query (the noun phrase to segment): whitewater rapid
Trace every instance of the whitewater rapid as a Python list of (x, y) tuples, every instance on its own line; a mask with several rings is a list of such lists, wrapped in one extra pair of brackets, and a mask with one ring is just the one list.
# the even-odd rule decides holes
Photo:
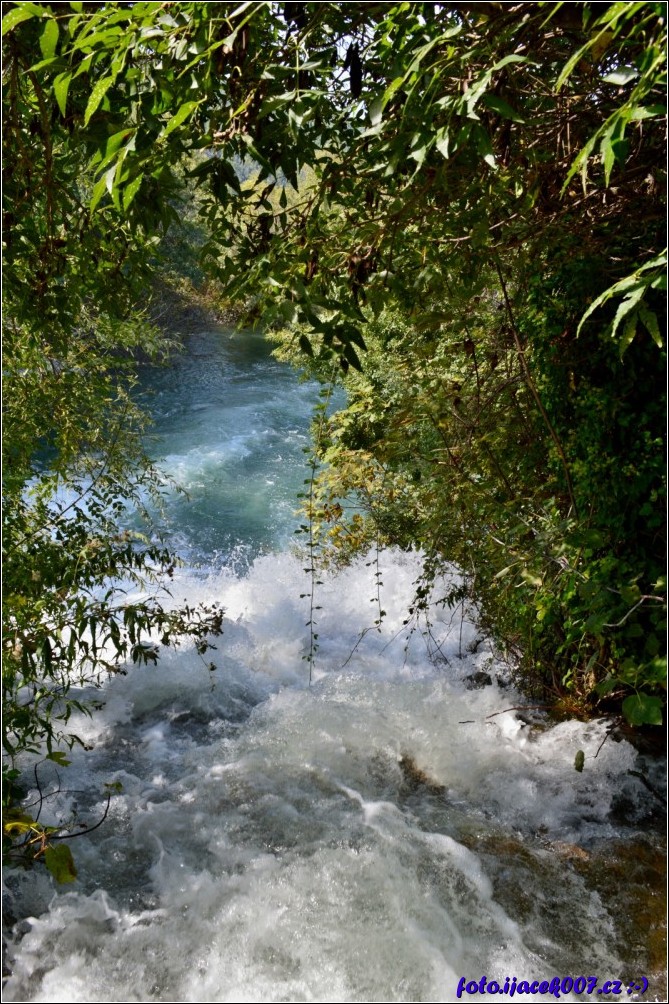
[[(472, 612), (439, 604), (455, 572), (436, 584), (429, 613), (405, 623), (420, 571), (419, 556), (393, 551), (380, 554), (384, 622), (376, 630), (376, 582), (368, 559), (324, 578), (317, 595), (318, 648), (309, 685), (309, 610), (303, 559), (288, 544), (296, 520), (286, 500), (304, 475), (301, 451), (308, 430), (308, 390), (281, 371), (278, 391), (276, 364), (260, 356), (235, 414), (223, 415), (231, 400), (231, 371), (240, 384), (247, 370), (223, 352), (219, 381), (211, 379), (212, 354), (204, 356), (210, 397), (203, 393), (192, 358), (186, 361), (190, 383), (177, 374), (163, 393), (163, 454), (196, 491), (194, 500), (172, 499), (172, 519), (180, 519), (184, 557), (215, 552), (216, 562), (194, 562), (175, 573), (174, 600), (217, 602), (225, 608), (224, 634), (203, 660), (192, 646), (164, 651), (157, 666), (131, 667), (104, 687), (101, 710), (70, 722), (90, 749), (74, 748), (66, 771), (46, 763), (37, 768), (43, 792), (62, 790), (46, 800), (42, 822), (98, 821), (105, 811), (107, 783), (120, 785), (103, 826), (71, 842), (79, 874), (72, 887), (57, 887), (43, 870), (5, 873), (5, 915), (9, 923), (5, 1001), (453, 1001), (460, 978), (529, 981), (596, 975), (603, 980), (649, 976), (648, 929), (640, 921), (635, 942), (620, 919), (659, 891), (635, 876), (633, 860), (657, 852), (661, 823), (657, 800), (630, 770), (641, 771), (661, 786), (662, 765), (606, 734), (606, 721), (549, 723), (541, 712), (512, 710), (525, 703), (509, 682), (510, 670), (476, 628)], [(212, 513), (232, 507), (234, 499), (206, 491), (226, 481), (256, 500), (246, 516), (262, 530), (260, 543), (234, 527), (212, 544)], [(253, 486), (275, 480), (267, 471), (289, 473), (279, 490), (285, 516), (272, 522), (271, 484), (265, 509)], [(617, 889), (606, 876), (623, 862), (629, 847), (628, 882)], [(195, 399), (198, 432), (188, 434), (184, 421)], [(254, 442), (276, 460), (274, 466), (253, 456)], [(661, 999), (657, 976), (642, 999)], [(577, 750), (586, 753), (582, 774), (573, 769)], [(176, 420), (183, 439), (164, 429)], [(234, 547), (246, 548), (241, 570)], [(559, 999), (583, 1000), (585, 996), (566, 992)], [(275, 409), (273, 427), (262, 400)]]

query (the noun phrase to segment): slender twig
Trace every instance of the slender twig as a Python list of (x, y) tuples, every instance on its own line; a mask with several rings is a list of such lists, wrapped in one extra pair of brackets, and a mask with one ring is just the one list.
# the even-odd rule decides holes
[[(310, 561), (309, 571), (310, 575), (310, 609), (308, 625), (310, 629), (309, 666), (309, 686), (312, 682), (315, 653), (318, 647), (317, 642), (318, 635), (314, 632), (314, 613), (317, 608), (315, 604), (315, 593), (316, 587), (319, 583), (316, 577), (315, 555), (316, 549), (316, 544), (314, 532), (314, 498), (316, 475), (319, 464), (317, 453), (315, 448), (311, 454), (309, 489), (309, 537), (308, 546)], [(335, 373), (335, 363), (333, 363), (332, 373), (327, 388), (325, 399), (317, 406), (320, 413), (319, 422), (315, 438), (315, 444), (320, 444), (323, 426), (326, 417), (328, 405), (334, 389)]]
[(111, 791), (107, 796), (107, 801), (102, 818), (94, 825), (85, 829), (81, 830), (77, 833), (73, 833), (50, 836), (49, 840), (57, 840), (74, 839), (74, 838), (89, 834), (101, 826), (105, 821), (107, 817), (112, 796)]
[(641, 772), (631, 769), (626, 772), (632, 776), (637, 777), (647, 789), (660, 803), (666, 806), (667, 802), (665, 798)]
[(541, 704), (536, 705), (527, 705), (515, 706), (505, 709), (499, 711), (486, 716), (487, 719), (512, 711), (537, 710), (535, 709), (545, 710), (549, 710), (553, 705)]

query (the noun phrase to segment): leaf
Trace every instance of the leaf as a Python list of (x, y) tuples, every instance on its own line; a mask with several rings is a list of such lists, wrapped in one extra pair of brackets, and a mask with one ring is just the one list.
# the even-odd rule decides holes
[(664, 105), (654, 104), (655, 105), (643, 106), (639, 106), (631, 110), (630, 115), (630, 120), (634, 121), (638, 121), (650, 118), (661, 116), (665, 114), (666, 110)]
[(158, 139), (163, 140), (182, 124), (201, 102), (199, 101), (190, 101), (182, 104), (176, 113), (172, 116), (160, 135)]
[(86, 126), (95, 112), (98, 108), (110, 86), (114, 83), (114, 79), (111, 75), (98, 81), (94, 87), (88, 100), (84, 116), (84, 125)]
[(656, 314), (651, 311), (642, 304), (640, 304), (637, 311), (639, 317), (659, 349), (663, 347), (663, 338), (659, 326)]
[(358, 356), (353, 347), (350, 343), (346, 343), (343, 347), (343, 352), (342, 352), (344, 359), (354, 367), (357, 371), (362, 372), (362, 366)]
[(2, 34), (3, 36), (17, 25), (22, 22), (37, 16), (43, 16), (41, 9), (31, 4), (28, 4), (11, 9), (2, 19)]
[(375, 126), (381, 123), (384, 106), (384, 101), (383, 97), (378, 97), (369, 105), (369, 115), (372, 126)]
[(45, 60), (50, 59), (55, 55), (59, 34), (58, 22), (52, 18), (47, 21), (39, 41), (40, 49)]
[(616, 689), (621, 682), (615, 677), (611, 677), (596, 685), (595, 690), (600, 696), (604, 696)]
[(532, 61), (528, 57), (515, 54), (511, 54), (506, 56), (493, 65), (492, 69), (492, 73), (512, 63), (525, 63), (532, 64)]
[(604, 168), (605, 184), (609, 184), (610, 177), (616, 158), (614, 149), (611, 141), (611, 137), (608, 133), (603, 136), (600, 148), (602, 152)]
[(622, 704), (622, 710), (629, 723), (633, 725), (662, 725), (662, 700), (642, 692), (625, 699)]
[(66, 845), (61, 843), (56, 846), (47, 847), (44, 857), (46, 866), (57, 882), (64, 884), (74, 882), (77, 876), (77, 872), (71, 851)]
[(19, 819), (11, 820), (3, 824), (3, 831), (9, 835), (18, 835), (27, 833), (34, 829), (34, 820), (26, 816), (25, 819)]
[(406, 77), (400, 76), (394, 79), (387, 87), (382, 97), (382, 104), (384, 107), (402, 85)]
[(63, 72), (56, 77), (53, 84), (54, 92), (58, 106), (62, 116), (66, 116), (67, 95), (72, 77), (71, 72)]
[(620, 339), (619, 346), (619, 353), (621, 358), (635, 337), (637, 328), (637, 314), (635, 313), (627, 319), (624, 325), (622, 338)]
[(53, 751), (47, 754), (46, 759), (50, 760), (64, 767), (71, 765), (71, 761), (67, 759), (64, 753), (60, 751)]
[(575, 770), (579, 773), (583, 771), (584, 765), (585, 755), (583, 750), (578, 750), (575, 756), (574, 765)]
[(93, 212), (104, 195), (107, 191), (106, 180), (104, 174), (96, 183), (91, 194), (90, 207), (91, 212)]
[(18, 807), (3, 809), (3, 824), (6, 830), (8, 825), (15, 822), (19, 822), (23, 824), (33, 825), (36, 821), (31, 816), (25, 813)]
[(667, 658), (664, 656), (657, 656), (644, 667), (644, 674), (646, 679), (666, 688), (667, 674)]
[(484, 106), (496, 112), (502, 117), (518, 123), (524, 123), (525, 120), (503, 99), (493, 94), (484, 94), (482, 101)]
[(450, 133), (447, 127), (442, 127), (437, 131), (435, 145), (444, 158), (448, 159), (449, 153), (450, 137)]
[(515, 566), (518, 562), (515, 562), (503, 568), (494, 575), (493, 581), (497, 580), (503, 577), (509, 573)]
[(640, 286), (645, 289), (647, 285), (653, 285), (654, 279), (643, 277), (643, 273), (652, 269), (658, 269), (662, 275), (667, 263), (667, 253), (666, 249), (651, 260), (647, 262), (630, 275), (623, 278), (608, 288), (594, 300), (581, 319), (576, 332), (578, 337), (585, 322), (592, 314), (596, 310), (610, 299), (624, 292), (638, 289)]
[(577, 65), (580, 63), (590, 50), (593, 60), (596, 62), (600, 59), (613, 37), (613, 33), (607, 28), (603, 28), (594, 38), (590, 40), (581, 48), (574, 53), (566, 63), (558, 77), (555, 87), (556, 91), (560, 90)]
[(305, 334), (300, 336), (299, 341), (300, 348), (307, 356), (313, 357), (313, 349), (310, 341)]
[(116, 174), (118, 169), (119, 164), (113, 164), (105, 173), (104, 177), (107, 190), (112, 195), (116, 178)]
[(363, 350), (366, 350), (366, 344), (362, 334), (359, 329), (353, 326), (347, 326), (345, 330), (347, 340), (358, 346)]
[(621, 67), (603, 77), (603, 81), (618, 86), (623, 86), (637, 78), (639, 74), (638, 70), (633, 67)]
[(123, 208), (126, 212), (134, 199), (141, 186), (144, 176), (140, 174), (125, 186), (123, 190)]

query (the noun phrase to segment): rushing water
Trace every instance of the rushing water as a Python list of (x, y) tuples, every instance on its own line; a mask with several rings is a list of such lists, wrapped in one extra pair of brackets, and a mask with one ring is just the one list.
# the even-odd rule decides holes
[[(56, 888), (44, 871), (6, 874), (6, 910), (13, 924), (8, 955), (6, 1001), (454, 1001), (459, 980), (537, 981), (568, 977), (651, 981), (646, 994), (622, 992), (624, 999), (662, 1000), (662, 828), (659, 802), (630, 769), (661, 785), (661, 764), (606, 736), (606, 722), (565, 722), (550, 729), (537, 713), (506, 710), (522, 703), (492, 651), (462, 612), (435, 605), (427, 622), (403, 624), (420, 564), (413, 554), (381, 554), (385, 617), (381, 633), (374, 629), (375, 570), (362, 561), (319, 587), (317, 664), (309, 687), (306, 563), (288, 548), (295, 525), (295, 496), (305, 477), (303, 453), (316, 389), (271, 360), (259, 339), (214, 332), (192, 338), (188, 354), (170, 370), (151, 377), (156, 459), (190, 494), (169, 494), (165, 509), (173, 542), (188, 563), (177, 576), (174, 597), (222, 602), (227, 618), (214, 673), (192, 648), (166, 653), (156, 668), (132, 669), (106, 686), (104, 709), (73, 724), (93, 749), (74, 752), (59, 796), (47, 800), (54, 822), (73, 812), (92, 823), (104, 810), (103, 783), (122, 782), (103, 826), (72, 843), (80, 878), (70, 887)], [(524, 994), (524, 999), (588, 999), (587, 993)], [(579, 748), (587, 756), (582, 774), (572, 766)], [(47, 790), (57, 782), (44, 766), (40, 782)], [(476, 673), (491, 685), (469, 690)]]

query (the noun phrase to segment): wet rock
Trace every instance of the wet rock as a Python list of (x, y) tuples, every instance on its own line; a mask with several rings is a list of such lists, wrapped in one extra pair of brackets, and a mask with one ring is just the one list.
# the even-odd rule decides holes
[(444, 795), (446, 792), (446, 788), (435, 780), (425, 771), (419, 767), (415, 759), (409, 754), (403, 753), (398, 762), (403, 778), (405, 786), (411, 791), (415, 791), (423, 789), (434, 795)]
[(489, 673), (482, 670), (479, 670), (465, 677), (464, 680), (465, 685), (469, 690), (482, 689), (487, 686), (491, 686), (493, 681)]
[(589, 861), (591, 856), (587, 851), (578, 845), (571, 843), (560, 841), (553, 841), (549, 846), (557, 855), (568, 860)]
[(646, 975), (649, 981), (648, 999), (666, 1000), (667, 906), (667, 864), (666, 845), (664, 841), (639, 836), (609, 842), (593, 850), (588, 863), (575, 861), (574, 866), (583, 876), (587, 886), (597, 891), (603, 903), (616, 918), (620, 954), (629, 967), (627, 975), (631, 980), (638, 973)]

